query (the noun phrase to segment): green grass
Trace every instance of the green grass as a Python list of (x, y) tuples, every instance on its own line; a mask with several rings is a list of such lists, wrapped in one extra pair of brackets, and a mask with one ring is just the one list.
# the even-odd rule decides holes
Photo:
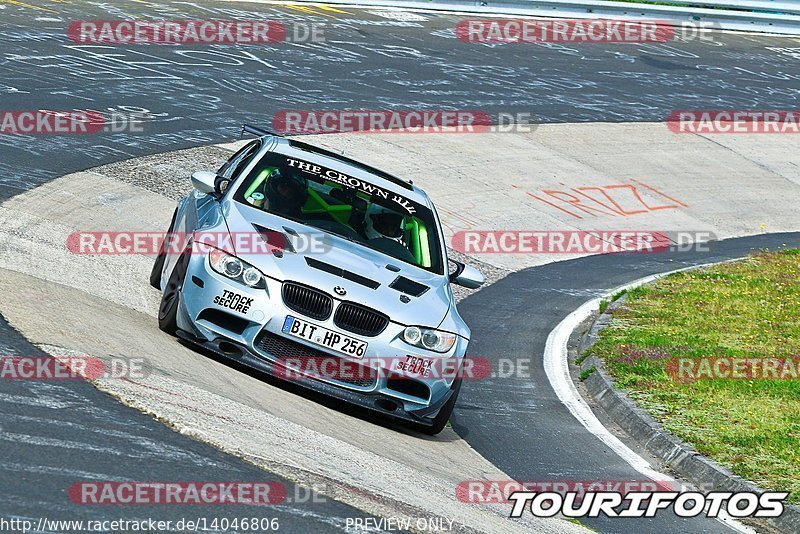
[(603, 331), (592, 352), (606, 361), (609, 372), (624, 389), (671, 432), (692, 444), (698, 451), (731, 468), (733, 472), (771, 490), (791, 491), (790, 502), (800, 502), (800, 380), (774, 380), (720, 379), (683, 382), (672, 379), (665, 370), (665, 364), (671, 357), (800, 357), (800, 252), (794, 249), (778, 252), (757, 254), (744, 261), (667, 276), (650, 285), (629, 291), (627, 303), (613, 312), (612, 323)]
[(596, 368), (593, 366), (589, 368), (584, 370), (580, 373), (580, 380), (583, 381), (587, 379), (590, 375), (596, 371)]

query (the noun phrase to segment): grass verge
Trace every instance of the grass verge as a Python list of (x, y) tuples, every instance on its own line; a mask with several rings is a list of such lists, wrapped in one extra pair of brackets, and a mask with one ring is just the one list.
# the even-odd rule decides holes
[(675, 359), (728, 358), (767, 358), (788, 359), (800, 357), (800, 250), (758, 253), (743, 261), (667, 276), (650, 285), (629, 291), (627, 303), (613, 311), (612, 322), (602, 333), (592, 352), (603, 359), (616, 382), (669, 431), (693, 445), (698, 451), (767, 489), (790, 492), (789, 502), (800, 503), (800, 380), (786, 377), (782, 379), (720, 378), (685, 381), (676, 378)]

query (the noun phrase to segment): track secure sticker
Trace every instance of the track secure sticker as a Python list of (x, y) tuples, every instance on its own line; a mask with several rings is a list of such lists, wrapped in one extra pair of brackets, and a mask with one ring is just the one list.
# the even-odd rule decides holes
[(243, 295), (227, 290), (223, 290), (223, 294), (214, 297), (214, 304), (224, 307), (243, 314), (247, 314), (253, 302), (253, 298), (243, 296)]
[(408, 355), (405, 361), (396, 363), (396, 369), (420, 376), (427, 377), (430, 373), (432, 363), (432, 360)]

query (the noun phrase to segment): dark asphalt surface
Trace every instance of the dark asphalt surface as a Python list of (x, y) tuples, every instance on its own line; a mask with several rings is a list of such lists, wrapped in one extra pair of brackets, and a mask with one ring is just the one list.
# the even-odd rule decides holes
[[(64, 174), (136, 156), (232, 139), (243, 121), (269, 126), (273, 114), (282, 109), (468, 109), (499, 113), (529, 112), (543, 122), (611, 121), (660, 121), (676, 109), (796, 109), (800, 92), (800, 52), (781, 38), (719, 34), (714, 42), (695, 41), (660, 44), (522, 45), (485, 46), (457, 41), (452, 31), (459, 17), (429, 14), (402, 21), (355, 9), (292, 8), (232, 2), (181, 2), (0, 0), (0, 110), (85, 109), (106, 112), (149, 112), (143, 133), (49, 136), (0, 135), (0, 201)], [(82, 383), (41, 384), (4, 381), (0, 387), (0, 516), (54, 517), (64, 519), (130, 517), (184, 517), (184, 510), (102, 509), (68, 504), (64, 489), (78, 479), (248, 480), (269, 475), (176, 433)], [(532, 381), (487, 383), (481, 387), (465, 387), (454, 420), (456, 429), (482, 454), (515, 477), (524, 480), (637, 478), (605, 446), (583, 430), (553, 395), (539, 363)], [(474, 355), (512, 357), (540, 354), (548, 332), (570, 311), (599, 291), (653, 272), (675, 268), (665, 255), (593, 257), (524, 271), (470, 297), (460, 307), (475, 331)], [(249, 46), (77, 46), (65, 37), (70, 20), (150, 19), (273, 19), (322, 25), (327, 42)], [(337, 519), (361, 514), (338, 503), (301, 503), (267, 510), (282, 519), (285, 532), (337, 529)], [(720, 525), (705, 520), (679, 524), (663, 514), (652, 525), (637, 521), (589, 522), (604, 532), (656, 532), (717, 530)], [(678, 258), (678, 262), (706, 261), (740, 255), (766, 237), (723, 242), (707, 257)], [(35, 350), (0, 321), (0, 349), (5, 354), (38, 354)], [(191, 508), (191, 516), (220, 515), (221, 511)]]
[[(236, 136), (242, 121), (269, 125), (275, 112), (288, 109), (475, 109), (493, 114), (524, 112), (543, 122), (620, 121), (659, 121), (679, 109), (796, 109), (800, 91), (799, 52), (794, 41), (779, 38), (715, 33), (713, 42), (699, 40), (641, 44), (601, 43), (567, 45), (556, 43), (488, 45), (457, 41), (453, 30), (461, 16), (425, 14), (422, 20), (399, 21), (360, 10), (336, 6), (342, 13), (303, 6), (302, 10), (249, 3), (116, 0), (112, 2), (27, 0), (37, 10), (3, 0), (0, 9), (0, 110), (89, 109), (104, 113), (146, 110), (153, 115), (142, 133), (75, 136), (0, 135), (0, 200), (61, 174), (140, 155), (225, 140)], [(265, 45), (117, 45), (86, 45), (72, 43), (65, 32), (72, 20), (158, 19), (275, 19), (294, 29), (294, 23), (314, 24), (321, 29), (326, 42)]]
[[(170, 532), (203, 532), (199, 529), (178, 530), (178, 521), (206, 519), (207, 532), (226, 532), (221, 526), (214, 526), (213, 520), (253, 518), (268, 519), (276, 518), (282, 532), (346, 532), (347, 519), (368, 517), (362, 512), (297, 486), (205, 444), (180, 435), (147, 415), (123, 405), (87, 382), (66, 381), (3, 380), (0, 386), (0, 520), (31, 520), (35, 532), (88, 532), (88, 521), (127, 519), (140, 521), (149, 519), (174, 522)], [(69, 487), (80, 482), (125, 482), (277, 482), (284, 485), (287, 499), (279, 504), (261, 506), (237, 505), (102, 505), (72, 503), (68, 496)], [(12, 356), (45, 356), (0, 319), (0, 354)], [(84, 521), (82, 529), (57, 526), (54, 521)], [(42, 518), (54, 522), (40, 531), (36, 530)], [(22, 532), (9, 526), (0, 524), (0, 532)], [(99, 532), (135, 531), (107, 527)], [(227, 532), (248, 532), (240, 528), (230, 528)]]
[[(535, 482), (570, 481), (643, 481), (647, 480), (580, 424), (556, 396), (545, 373), (542, 357), (548, 335), (559, 322), (585, 302), (636, 279), (689, 266), (741, 257), (760, 249), (800, 246), (800, 233), (764, 235), (727, 240), (710, 244), (708, 252), (668, 252), (648, 254), (609, 254), (550, 264), (517, 272), (461, 301), (459, 311), (475, 333), (469, 349), (470, 355), (489, 359), (497, 370), (499, 359), (532, 358), (530, 378), (489, 378), (463, 387), (452, 423), (455, 430), (479, 452), (516, 480)], [(581, 519), (584, 523), (602, 532), (709, 532), (728, 531), (720, 522), (708, 519), (682, 519), (665, 512), (652, 519)]]

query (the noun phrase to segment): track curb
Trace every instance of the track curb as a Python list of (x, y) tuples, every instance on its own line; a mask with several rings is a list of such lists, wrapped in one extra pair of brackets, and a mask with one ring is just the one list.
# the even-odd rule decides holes
[[(702, 487), (712, 487), (716, 490), (735, 492), (751, 492), (760, 494), (766, 491), (753, 482), (734, 474), (731, 470), (700, 454), (692, 446), (665, 430), (661, 424), (653, 419), (650, 414), (629, 397), (624, 389), (618, 388), (606, 369), (603, 361), (592, 353), (578, 365), (575, 361), (579, 355), (586, 354), (597, 341), (600, 333), (611, 321), (613, 312), (626, 300), (624, 296), (610, 304), (603, 313), (594, 312), (593, 318), (583, 322), (572, 333), (568, 358), (571, 367), (578, 369), (580, 373), (589, 373), (588, 377), (581, 382), (592, 399), (603, 409), (610, 419), (650, 453), (664, 461), (682, 477)], [(800, 506), (787, 504), (781, 517), (758, 519), (785, 532), (800, 532)], [(577, 383), (577, 374), (571, 373)]]

